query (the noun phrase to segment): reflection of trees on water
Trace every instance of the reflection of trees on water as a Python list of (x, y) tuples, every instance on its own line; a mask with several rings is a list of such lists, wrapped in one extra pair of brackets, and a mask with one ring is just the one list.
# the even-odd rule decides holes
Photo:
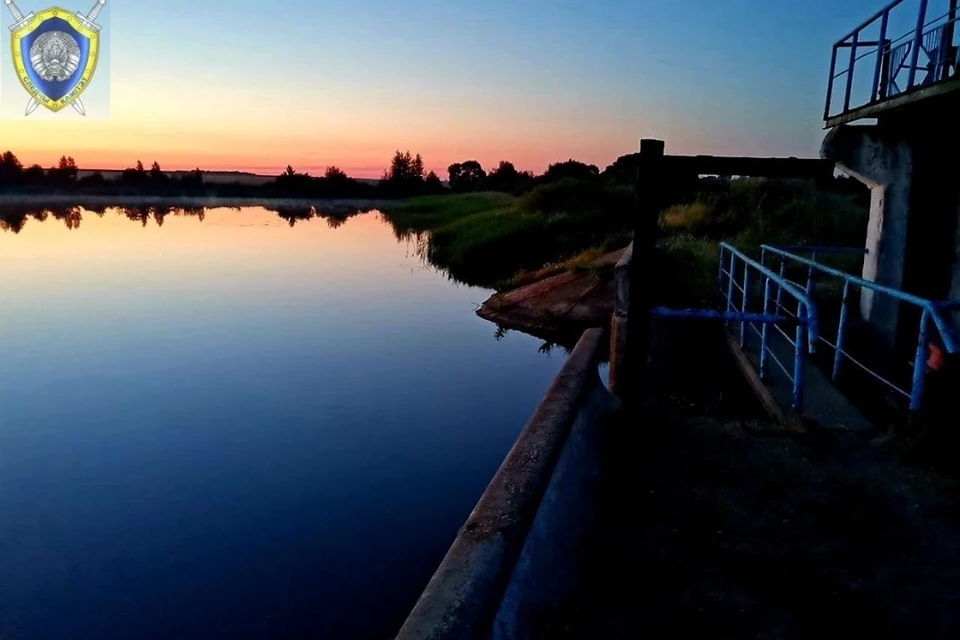
[[(93, 213), (102, 218), (109, 208), (115, 209), (121, 216), (146, 228), (151, 220), (159, 227), (163, 227), (165, 219), (169, 216), (182, 217), (195, 217), (202, 223), (206, 217), (207, 207), (144, 206), (120, 207), (108, 207), (99, 205), (91, 207), (70, 206), (66, 207), (8, 206), (0, 207), (0, 230), (17, 234), (23, 229), (30, 218), (43, 223), (50, 217), (62, 221), (69, 230), (78, 229), (82, 221), (83, 212)], [(298, 223), (318, 218), (324, 219), (330, 229), (336, 229), (343, 225), (348, 219), (365, 211), (358, 208), (328, 212), (319, 211), (314, 207), (283, 206), (278, 208), (265, 209), (285, 220), (293, 227)], [(237, 211), (242, 211), (242, 207), (228, 207)]]
[(312, 219), (316, 216), (317, 212), (314, 207), (303, 207), (286, 206), (271, 210), (277, 215), (288, 222), (291, 228), (295, 226), (298, 221), (307, 221)]
[(411, 254), (419, 259), (424, 265), (430, 264), (430, 254), (431, 246), (429, 233), (409, 230), (401, 231), (394, 227), (395, 236), (398, 242), (406, 245), (408, 258)]
[(38, 209), (34, 207), (5, 207), (0, 209), (0, 229), (6, 232), (19, 233), (31, 218), (39, 222), (43, 222), (52, 217), (63, 222), (67, 228), (71, 230), (78, 229), (82, 222), (82, 209), (78, 207), (51, 207)]
[(82, 213), (80, 207), (65, 207), (67, 208), (53, 209), (49, 210), (50, 215), (55, 219), (63, 221), (67, 228), (71, 230), (78, 229), (82, 221)]
[(21, 211), (5, 210), (0, 213), (0, 229), (6, 232), (11, 232), (15, 234), (19, 233), (25, 225), (30, 212), (26, 211)]
[(363, 212), (361, 209), (353, 209), (336, 212), (329, 212), (321, 211), (313, 207), (301, 207), (284, 206), (275, 208), (267, 208), (268, 211), (275, 213), (280, 217), (288, 222), (291, 228), (295, 226), (298, 222), (311, 220), (317, 218), (324, 219), (330, 229), (336, 229), (340, 227), (350, 218)]

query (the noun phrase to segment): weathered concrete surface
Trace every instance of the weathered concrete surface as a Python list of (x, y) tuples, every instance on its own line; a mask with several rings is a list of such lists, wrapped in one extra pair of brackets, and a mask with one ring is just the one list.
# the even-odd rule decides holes
[[(863, 274), (866, 279), (932, 300), (956, 299), (960, 286), (960, 188), (955, 177), (960, 173), (960, 157), (949, 152), (960, 144), (960, 134), (936, 124), (953, 117), (955, 109), (945, 111), (929, 110), (897, 118), (889, 117), (871, 126), (841, 126), (829, 132), (822, 146), (821, 155), (836, 160), (839, 169), (858, 179), (870, 188), (872, 197)], [(862, 313), (886, 340), (887, 345), (907, 352), (914, 347), (920, 319), (920, 310), (878, 293), (863, 290), (861, 301)], [(960, 329), (960, 317), (954, 322)]]
[(523, 638), (530, 609), (544, 606), (542, 600), (555, 597), (549, 588), (564, 584), (564, 566), (552, 566), (567, 551), (590, 500), (582, 497), (593, 476), (591, 447), (603, 415), (616, 408), (612, 396), (603, 388), (596, 365), (604, 348), (605, 331), (597, 329), (586, 332), (484, 493), (397, 636), (398, 640), (459, 640), (488, 638), (496, 618), (499, 637)]
[[(822, 145), (821, 156), (835, 160), (839, 168), (867, 186), (871, 192), (871, 203), (866, 242), (867, 253), (863, 267), (863, 279), (899, 289), (903, 288), (908, 227), (911, 208), (913, 157), (910, 144), (903, 136), (879, 127), (865, 126), (842, 126), (830, 131)], [(863, 290), (861, 296), (861, 312), (892, 345), (896, 341), (900, 307), (898, 302), (886, 296), (880, 296), (869, 290)]]
[(580, 568), (576, 560), (583, 537), (593, 519), (602, 472), (600, 452), (609, 428), (609, 418), (617, 405), (597, 375), (592, 376), (581, 402), (581, 407), (529, 533), (505, 594), (491, 636), (492, 640), (511, 640), (540, 638), (540, 619), (551, 611), (576, 588)]
[[(866, 433), (875, 431), (875, 427), (861, 412), (808, 357), (804, 369), (804, 420), (825, 429)], [(783, 414), (788, 415), (793, 414), (793, 383), (771, 360), (768, 376), (764, 383)], [(771, 330), (769, 345), (775, 357), (784, 363), (792, 364), (794, 356), (793, 346), (778, 332)], [(759, 371), (760, 338), (752, 331), (747, 330), (745, 347), (746, 355), (754, 371)], [(736, 339), (733, 344), (739, 349)]]
[(594, 262), (589, 270), (564, 273), (508, 292), (494, 295), (483, 304), (476, 314), (504, 328), (518, 330), (545, 339), (568, 345), (573, 345), (586, 329), (608, 327), (614, 311), (615, 286), (614, 281), (614, 268), (625, 252), (621, 250), (605, 255)]

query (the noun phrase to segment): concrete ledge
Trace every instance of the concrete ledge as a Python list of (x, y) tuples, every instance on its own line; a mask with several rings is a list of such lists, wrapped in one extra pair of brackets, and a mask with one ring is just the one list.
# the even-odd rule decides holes
[(549, 548), (559, 539), (569, 548), (570, 534), (559, 529), (580, 516), (578, 503), (557, 499), (571, 492), (575, 495), (590, 466), (583, 463), (592, 457), (590, 446), (584, 446), (599, 429), (601, 417), (615, 408), (615, 402), (600, 381), (597, 364), (604, 349), (605, 331), (596, 328), (585, 333), (479, 501), (398, 634), (398, 640), (458, 640), (490, 637), (497, 619), (498, 635), (514, 638), (526, 637), (517, 624), (530, 619), (529, 606), (544, 606), (542, 594), (534, 594), (541, 602), (533, 602), (525, 596), (532, 593), (525, 585), (539, 582), (545, 577), (541, 570), (558, 555)]

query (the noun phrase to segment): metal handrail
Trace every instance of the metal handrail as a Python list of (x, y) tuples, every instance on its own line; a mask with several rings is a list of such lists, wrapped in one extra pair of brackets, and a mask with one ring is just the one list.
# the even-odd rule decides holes
[[(835, 350), (833, 378), (837, 382), (844, 358), (849, 360), (892, 389), (910, 398), (910, 410), (915, 413), (921, 409), (927, 371), (927, 353), (931, 323), (936, 327), (946, 350), (952, 354), (960, 352), (960, 346), (950, 326), (941, 312), (960, 309), (960, 301), (933, 301), (861, 278), (822, 264), (813, 259), (805, 258), (782, 248), (763, 244), (761, 262), (765, 266), (768, 254), (781, 258), (781, 274), (785, 271), (787, 260), (808, 268), (807, 292), (812, 295), (814, 283), (814, 273), (818, 272), (844, 280), (844, 285), (841, 310), (836, 344), (822, 340)], [(902, 302), (914, 305), (922, 310), (911, 390), (905, 390), (865, 366), (844, 349), (847, 325), (849, 321), (849, 305), (852, 287), (858, 287), (893, 297)], [(831, 248), (822, 248), (823, 253)]]
[(769, 245), (761, 245), (762, 254), (771, 253), (809, 267), (817, 271), (843, 279), (853, 285), (879, 292), (917, 306), (931, 314), (931, 319), (939, 330), (945, 346), (949, 353), (957, 353), (960, 349), (952, 330), (940, 313), (940, 308), (948, 308), (955, 305), (960, 305), (960, 302), (950, 301), (937, 302), (867, 280), (792, 253), (786, 250)]
[(864, 248), (826, 246), (792, 245), (790, 246), (780, 246), (779, 249), (790, 252), (820, 254), (830, 253), (833, 254), (850, 254), (865, 255), (869, 254), (869, 250)]
[[(780, 367), (793, 384), (793, 408), (799, 414), (803, 415), (805, 383), (805, 351), (814, 354), (820, 338), (818, 327), (819, 312), (811, 296), (781, 275), (774, 272), (727, 243), (721, 243), (718, 285), (726, 300), (726, 311), (720, 316), (740, 323), (739, 342), (742, 349), (747, 349), (747, 331), (748, 327), (760, 337), (760, 376), (763, 381), (768, 378), (770, 360)], [(794, 359), (792, 371), (780, 361), (771, 346), (770, 327), (781, 334), (794, 349)], [(752, 290), (750, 284), (751, 270), (763, 277), (763, 314), (752, 314), (749, 309)], [(796, 300), (797, 312), (795, 316), (782, 305), (782, 296), (784, 291)], [(796, 324), (793, 340), (778, 324)], [(774, 283), (778, 290), (776, 299), (777, 307), (775, 314), (769, 310), (774, 299), (772, 292)], [(736, 309), (734, 291), (739, 291), (740, 311)], [(738, 272), (743, 274), (742, 286), (737, 282)], [(757, 329), (756, 324), (762, 324), (762, 330)]]
[[(894, 13), (907, 0), (894, 0), (835, 43), (833, 47), (824, 113), (824, 119), (829, 120), (852, 110), (920, 87), (946, 80), (953, 76), (948, 70), (957, 66), (960, 61), (950, 54), (956, 46), (956, 22), (960, 21), (958, 10), (952, 3), (947, 11), (931, 19), (927, 15), (932, 0), (910, 0), (918, 6), (915, 21), (905, 10)], [(874, 55), (876, 59), (869, 72), (873, 75), (869, 98), (864, 97), (858, 104), (853, 104), (854, 76), (858, 61)], [(897, 38), (888, 38), (892, 14), (903, 22), (910, 20), (914, 26)], [(846, 75), (842, 105), (836, 112), (833, 108), (835, 81)], [(850, 48), (846, 69), (838, 71), (841, 49)], [(864, 40), (864, 33), (875, 28), (879, 20), (879, 36)], [(929, 51), (928, 36), (938, 43), (936, 52)], [(905, 71), (908, 76), (905, 85), (898, 78), (899, 73)], [(918, 82), (917, 71), (928, 71), (928, 75)], [(927, 64), (920, 66), (921, 50), (927, 56)], [(898, 62), (893, 60), (895, 50), (901, 54)]]
[[(779, 285), (794, 298), (796, 299), (805, 312), (806, 319), (805, 323), (809, 326), (811, 334), (809, 338), (809, 354), (816, 354), (816, 344), (819, 338), (819, 313), (816, 305), (810, 296), (803, 290), (788, 280), (782, 275), (774, 272), (761, 263), (751, 258), (730, 244), (725, 242), (720, 244), (721, 258), (728, 252), (733, 256), (775, 283)], [(721, 259), (721, 273), (727, 273), (723, 269), (723, 262)]]

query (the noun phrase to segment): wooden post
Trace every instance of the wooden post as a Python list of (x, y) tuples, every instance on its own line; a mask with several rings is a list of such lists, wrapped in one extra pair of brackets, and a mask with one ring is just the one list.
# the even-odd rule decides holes
[(633, 255), (629, 271), (629, 304), (626, 346), (626, 376), (622, 384), (624, 402), (634, 404), (639, 397), (650, 346), (650, 328), (653, 287), (652, 282), (655, 272), (655, 252), (658, 233), (658, 219), (662, 203), (662, 193), (664, 142), (659, 140), (643, 139), (640, 145), (639, 172), (637, 188), (637, 201), (634, 231)]

